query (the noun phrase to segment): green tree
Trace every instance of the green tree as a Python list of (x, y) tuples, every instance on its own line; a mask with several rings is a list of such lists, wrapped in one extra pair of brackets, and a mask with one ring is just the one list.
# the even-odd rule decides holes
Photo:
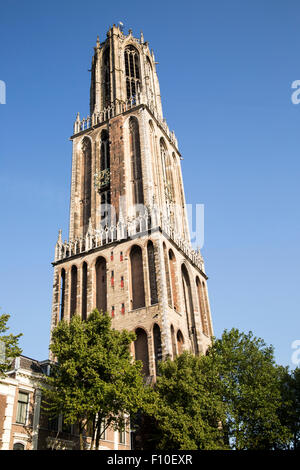
[(9, 321), (10, 315), (8, 314), (2, 314), (0, 317), (0, 377), (4, 375), (11, 363), (12, 359), (20, 355), (22, 351), (18, 345), (19, 338), (23, 335), (21, 334), (16, 335), (10, 334), (4, 334), (9, 328), (7, 325), (8, 319)]
[(145, 407), (146, 414), (155, 419), (151, 439), (160, 449), (220, 449), (224, 448), (241, 450), (248, 449), (271, 449), (286, 448), (294, 434), (294, 448), (299, 438), (299, 372), (296, 370), (293, 376), (284, 376), (284, 369), (276, 365), (272, 346), (267, 346), (262, 339), (254, 337), (252, 333), (245, 334), (236, 329), (224, 332), (220, 339), (214, 339), (205, 356), (196, 357), (186, 352), (173, 361), (168, 360), (160, 364), (160, 374), (150, 400)]
[(74, 316), (69, 323), (62, 320), (53, 331), (50, 348), (57, 361), (52, 367), (52, 372), (44, 388), (45, 410), (53, 416), (63, 413), (65, 424), (79, 424), (80, 448), (84, 449), (84, 436), (91, 426), (92, 442), (91, 448), (99, 448), (100, 439), (102, 434), (107, 427), (111, 426), (115, 429), (123, 430), (126, 422), (126, 416), (136, 412), (142, 404), (145, 391), (141, 371), (141, 362), (132, 360), (130, 352), (130, 344), (135, 338), (135, 334), (124, 331), (120, 332), (111, 328), (111, 320), (108, 314), (93, 310), (86, 321), (82, 321), (79, 316)]
[(246, 449), (272, 449), (289, 441), (290, 435), (288, 428), (279, 420), (279, 412), (282, 402), (280, 380), (280, 375), (274, 360), (273, 346), (267, 346), (262, 339), (254, 337), (252, 333), (245, 334), (236, 329), (229, 330), (225, 330), (221, 338), (214, 341), (208, 352), (207, 358), (208, 364), (217, 369), (220, 376), (222, 399), (226, 407), (226, 419), (222, 423), (224, 431), (227, 437), (227, 441), (233, 449), (241, 450)]
[(288, 367), (279, 367), (281, 391), (281, 406), (278, 414), (281, 423), (289, 429), (291, 437), (290, 442), (277, 446), (280, 448), (300, 450), (300, 369), (297, 368), (290, 372), (289, 371)]
[(221, 399), (220, 382), (217, 371), (214, 367), (209, 368), (205, 356), (197, 357), (185, 351), (173, 361), (169, 359), (160, 363), (159, 374), (153, 393), (149, 395), (144, 409), (148, 416), (155, 418), (150, 438), (157, 448), (166, 450), (173, 449), (184, 450), (207, 449), (225, 449), (223, 441), (223, 431), (220, 423), (225, 419), (224, 406)]

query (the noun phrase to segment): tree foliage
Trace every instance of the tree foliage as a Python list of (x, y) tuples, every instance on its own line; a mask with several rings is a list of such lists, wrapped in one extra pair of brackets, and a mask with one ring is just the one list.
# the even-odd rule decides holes
[[(133, 361), (130, 352), (130, 344), (135, 338), (135, 334), (125, 331), (119, 332), (111, 328), (111, 320), (108, 314), (93, 310), (86, 321), (82, 321), (79, 316), (74, 316), (69, 323), (62, 320), (53, 331), (50, 348), (57, 361), (52, 368), (52, 373), (48, 380), (44, 392), (46, 401), (45, 410), (53, 416), (63, 412), (64, 423), (79, 425), (80, 441), (80, 448), (84, 448), (83, 436), (87, 433), (88, 424), (92, 426), (92, 449), (94, 444), (98, 449), (102, 431), (110, 426), (120, 430), (124, 428), (127, 416), (135, 412), (141, 407), (144, 388), (140, 361)], [(105, 419), (105, 427), (101, 426)]]
[(148, 445), (140, 448), (171, 450), (215, 449), (260, 450), (299, 448), (300, 430), (300, 373), (298, 368), (291, 373), (286, 369), (275, 364), (273, 346), (267, 346), (263, 340), (235, 329), (225, 330), (220, 339), (214, 339), (205, 356), (195, 356), (186, 352), (172, 360), (168, 359), (159, 363), (159, 374), (154, 387), (144, 386), (140, 361), (133, 361), (129, 349), (130, 343), (135, 340), (135, 335), (126, 331), (121, 332), (111, 329), (111, 321), (109, 316), (94, 310), (85, 322), (75, 315), (69, 324), (62, 320), (52, 334), (51, 351), (57, 359), (45, 390), (48, 413), (56, 414), (63, 413), (65, 423), (79, 423), (82, 449), (88, 424), (92, 423), (93, 444), (98, 448), (101, 435), (100, 423), (105, 419), (106, 427), (111, 426), (117, 429), (124, 429), (125, 421), (124, 416), (137, 415), (137, 421), (144, 423), (143, 433)]
[[(146, 413), (155, 418), (156, 426), (152, 436), (153, 441), (160, 449), (262, 449), (266, 450), (282, 448), (290, 442), (292, 425), (295, 425), (295, 416), (291, 410), (291, 401), (283, 397), (282, 388), (282, 370), (275, 364), (273, 348), (266, 345), (262, 339), (254, 337), (251, 332), (246, 334), (234, 329), (224, 332), (220, 339), (214, 339), (205, 356), (195, 357), (186, 352), (173, 361), (169, 360), (160, 364), (160, 376), (158, 377), (151, 403), (146, 406)], [(299, 418), (299, 372), (293, 378), (293, 386), (288, 388), (289, 393), (294, 395), (292, 401), (295, 405), (297, 395), (298, 416)], [(288, 424), (282, 417), (287, 414), (287, 406), (291, 416)], [(299, 426), (293, 432), (298, 436)]]
[(2, 314), (0, 317), (0, 377), (4, 375), (11, 363), (12, 359), (20, 355), (22, 351), (18, 345), (19, 338), (23, 335), (21, 333), (17, 335), (9, 334), (4, 334), (9, 328), (7, 325), (8, 319), (9, 321), (10, 315), (8, 314)]
[(152, 436), (153, 441), (158, 448), (167, 450), (172, 449), (186, 450), (205, 449), (221, 449), (225, 447), (223, 441), (223, 431), (220, 424), (225, 418), (223, 405), (220, 393), (220, 384), (216, 369), (208, 368), (205, 356), (197, 357), (185, 351), (173, 361), (169, 359), (161, 363), (159, 368), (160, 372), (155, 388), (151, 397), (151, 401), (146, 404), (145, 410), (148, 415), (155, 418), (156, 426), (154, 426), (155, 432)]
[(280, 421), (288, 428), (291, 436), (291, 438), (288, 442), (277, 446), (280, 448), (287, 449), (300, 450), (300, 370), (298, 367), (291, 372), (286, 368), (280, 367), (281, 389), (281, 406), (278, 413)]
[(226, 411), (226, 420), (222, 423), (226, 435), (228, 444), (234, 449), (240, 450), (247, 449), (271, 449), (288, 441), (290, 436), (288, 429), (280, 420), (278, 413), (281, 406), (280, 377), (275, 363), (273, 347), (267, 346), (261, 338), (254, 337), (251, 331), (247, 334), (235, 329), (229, 331), (225, 330), (220, 339), (214, 340), (208, 351), (207, 362), (217, 369), (220, 377), (222, 398)]

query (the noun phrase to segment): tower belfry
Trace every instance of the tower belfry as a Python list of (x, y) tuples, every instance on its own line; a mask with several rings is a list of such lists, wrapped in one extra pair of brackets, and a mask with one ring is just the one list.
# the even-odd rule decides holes
[(205, 352), (213, 334), (203, 259), (199, 251), (195, 251), (191, 248), (178, 146), (174, 132), (170, 131), (163, 116), (155, 58), (142, 34), (139, 39), (134, 37), (131, 30), (126, 36), (115, 24), (107, 33), (107, 38), (102, 43), (97, 37), (91, 68), (90, 115), (82, 119), (78, 113), (74, 126), (71, 189), (69, 240), (64, 242), (60, 234), (55, 248), (52, 329), (62, 319), (69, 319), (77, 313), (85, 320), (94, 307), (107, 312), (111, 315), (114, 328), (135, 331), (137, 337), (133, 349), (136, 358), (143, 361), (143, 372), (150, 382), (156, 375), (158, 361), (168, 356), (173, 357), (186, 349), (198, 355)]

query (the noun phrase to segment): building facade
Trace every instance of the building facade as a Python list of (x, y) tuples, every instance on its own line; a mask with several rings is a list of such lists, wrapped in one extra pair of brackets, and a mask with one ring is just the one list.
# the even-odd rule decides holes
[[(63, 414), (52, 420), (43, 410), (42, 388), (45, 384), (45, 377), (49, 375), (51, 364), (49, 360), (39, 361), (22, 355), (13, 360), (10, 368), (4, 376), (0, 378), (0, 450), (79, 450), (79, 431), (77, 426), (64, 423)], [(126, 426), (126, 430), (121, 432), (108, 428), (103, 432), (99, 450), (129, 450), (131, 446), (131, 438), (129, 426)], [(91, 437), (86, 433), (84, 440), (87, 450), (90, 446)]]
[(41, 387), (48, 361), (40, 362), (24, 356), (21, 356), (13, 360), (10, 370), (6, 373), (5, 377), (0, 377), (0, 450), (38, 450), (38, 441), (40, 414), (41, 408)]
[(77, 313), (85, 320), (94, 307), (110, 313), (114, 328), (135, 331), (137, 338), (132, 348), (135, 358), (142, 360), (145, 379), (149, 384), (155, 380), (158, 362), (163, 358), (175, 356), (185, 350), (198, 354), (205, 353), (213, 333), (207, 289), (207, 278), (201, 253), (191, 248), (181, 169), (181, 157), (174, 132), (170, 131), (163, 116), (159, 84), (154, 54), (142, 36), (135, 38), (130, 29), (127, 35), (115, 24), (107, 33), (105, 41), (97, 40), (92, 60), (90, 96), (90, 115), (82, 120), (78, 112), (71, 139), (73, 144), (69, 232), (68, 240), (63, 241), (61, 231), (55, 248), (52, 318), (52, 329), (63, 319), (68, 320)]

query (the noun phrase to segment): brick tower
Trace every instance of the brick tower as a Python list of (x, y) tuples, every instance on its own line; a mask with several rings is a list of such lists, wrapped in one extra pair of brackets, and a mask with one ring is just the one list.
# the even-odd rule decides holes
[(205, 352), (212, 334), (211, 318), (206, 283), (207, 279), (201, 254), (191, 248), (180, 163), (181, 158), (174, 132), (170, 132), (162, 113), (161, 99), (154, 55), (141, 33), (140, 39), (133, 37), (131, 29), (127, 36), (115, 24), (108, 32), (104, 42), (97, 41), (92, 60), (90, 96), (90, 115), (82, 120), (78, 114), (74, 125), (70, 214), (69, 241), (62, 241), (61, 231), (55, 248), (52, 329), (62, 318), (69, 319), (76, 313), (84, 319), (96, 307), (111, 314), (114, 328), (135, 331), (137, 338), (132, 348), (135, 358), (143, 360), (143, 371), (149, 383), (156, 377), (157, 361), (168, 356), (172, 357), (186, 349), (198, 354)]

